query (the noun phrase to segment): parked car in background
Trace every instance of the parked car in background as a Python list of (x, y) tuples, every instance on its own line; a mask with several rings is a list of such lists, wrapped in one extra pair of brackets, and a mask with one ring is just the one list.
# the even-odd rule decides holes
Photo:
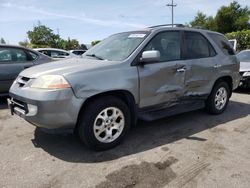
[(76, 55), (80, 56), (84, 54), (87, 50), (83, 50), (77, 49), (79, 50), (70, 50), (70, 52)]
[(11, 85), (21, 71), (34, 65), (36, 65), (53, 61), (53, 59), (36, 51), (22, 47), (13, 45), (0, 45), (0, 96), (7, 95), (8, 95), (9, 89)]
[(232, 47), (236, 52), (237, 50), (237, 40), (235, 39), (230, 39), (229, 41)]
[(78, 57), (78, 56), (68, 51), (60, 49), (52, 48), (36, 48), (38, 49), (34, 49), (34, 50), (44, 54), (51, 57), (52, 58), (56, 60), (64, 58), (73, 58)]
[(195, 29), (182, 26), (173, 28), (169, 25), (161, 25), (140, 30), (121, 33), (110, 36), (86, 52), (82, 58), (66, 60), (31, 68), (22, 72), (10, 90), (11, 99), (7, 101), (11, 111), (37, 126), (49, 129), (62, 128), (72, 128), (79, 134), (80, 138), (88, 147), (98, 150), (110, 149), (120, 143), (127, 134), (131, 126), (136, 124), (137, 118), (149, 121), (205, 107), (209, 113), (219, 114), (225, 111), (233, 90), (237, 88), (240, 80), (239, 69), (239, 63), (231, 46), (223, 34), (201, 29)]
[(250, 49), (246, 50), (244, 50), (240, 52), (237, 55), (238, 60), (239, 58), (240, 64), (240, 71), (241, 79), (240, 84), (239, 86), (241, 87), (245, 87), (250, 88)]

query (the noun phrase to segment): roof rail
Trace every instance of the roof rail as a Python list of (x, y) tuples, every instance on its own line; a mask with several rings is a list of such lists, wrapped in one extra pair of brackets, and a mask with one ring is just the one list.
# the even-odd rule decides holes
[(163, 27), (173, 27), (171, 26), (176, 27), (185, 27), (185, 25), (181, 24), (164, 24), (160, 25), (157, 25), (148, 27), (148, 28), (152, 28)]

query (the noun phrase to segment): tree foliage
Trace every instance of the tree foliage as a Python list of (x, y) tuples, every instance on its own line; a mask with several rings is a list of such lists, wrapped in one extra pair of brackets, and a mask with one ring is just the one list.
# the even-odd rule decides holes
[(215, 17), (209, 16), (199, 11), (195, 17), (194, 20), (190, 22), (191, 27), (200, 26), (207, 29), (217, 31), (222, 33), (226, 33), (243, 30), (246, 29), (250, 29), (250, 25), (249, 21), (250, 17), (250, 11), (248, 7), (242, 7), (238, 2), (234, 1), (228, 6), (223, 6), (218, 10), (216, 15)]
[(234, 32), (226, 34), (226, 35), (228, 39), (236, 39), (237, 41), (237, 50), (250, 49), (250, 30), (244, 30), (242, 31)]
[(102, 41), (100, 40), (94, 40), (96, 41), (92, 41), (91, 44), (93, 46), (94, 46), (100, 42)]
[(28, 37), (31, 43), (37, 47), (54, 47), (52, 48), (58, 47), (58, 45), (60, 41), (60, 36), (53, 33), (53, 30), (49, 28), (44, 25), (38, 25), (34, 27), (32, 31), (27, 31)]
[(27, 39), (23, 40), (25, 41), (21, 41), (20, 40), (19, 45), (25, 47), (29, 47), (29, 43)]
[(0, 40), (0, 44), (6, 44), (5, 40), (3, 39), (5, 38), (1, 38)]
[(235, 1), (228, 6), (223, 6), (219, 9), (215, 18), (217, 25), (221, 27), (218, 27), (218, 31), (223, 33), (227, 33), (235, 31), (239, 31), (245, 29), (250, 29), (250, 25), (249, 21), (250, 15), (250, 9), (249, 11), (248, 7), (241, 7), (241, 5)]
[(30, 42), (30, 44), (25, 41), (19, 42), (20, 45), (33, 48), (42, 48), (47, 47), (58, 48), (67, 50), (78, 49), (87, 49), (85, 45), (83, 44), (79, 44), (78, 40), (74, 39), (70, 39), (69, 36), (67, 40), (63, 39), (57, 34), (54, 33), (53, 30), (48, 27), (47, 27), (39, 22), (37, 26), (34, 26), (33, 30), (27, 32), (28, 37)]

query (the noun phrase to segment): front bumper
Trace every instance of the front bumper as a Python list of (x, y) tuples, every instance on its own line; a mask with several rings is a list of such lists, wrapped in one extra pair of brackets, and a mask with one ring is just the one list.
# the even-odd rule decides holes
[(8, 100), (8, 104), (12, 114), (18, 115), (35, 126), (49, 129), (68, 128), (74, 128), (77, 122), (78, 114), (80, 110), (83, 103), (83, 99), (76, 98), (72, 90), (73, 89), (53, 90), (46, 90), (27, 88), (21, 88), (14, 84), (13, 84), (10, 90), (9, 96), (12, 98)]

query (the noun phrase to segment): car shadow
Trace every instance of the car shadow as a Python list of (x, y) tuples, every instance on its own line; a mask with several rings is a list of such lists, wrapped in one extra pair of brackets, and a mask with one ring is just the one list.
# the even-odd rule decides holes
[(184, 139), (188, 139), (197, 142), (206, 142), (207, 139), (194, 136), (195, 134), (203, 131), (234, 120), (249, 115), (250, 104), (236, 102), (230, 101), (228, 108), (222, 115), (209, 115), (203, 110), (199, 110), (151, 122), (146, 122), (140, 121), (136, 127), (132, 129), (130, 133), (123, 143), (111, 150), (99, 152), (90, 150), (80, 143), (74, 134), (61, 134), (53, 135), (45, 133), (38, 128), (35, 130), (33, 142), (34, 146), (42, 149), (55, 157), (68, 162), (81, 163), (90, 163), (108, 161), (114, 160), (126, 156), (146, 151), (158, 147), (164, 146), (162, 149), (166, 148), (168, 144)]
[(250, 94), (250, 88), (239, 88), (241, 87), (237, 88), (237, 89), (233, 91), (236, 93), (249, 94)]
[(7, 109), (8, 108), (7, 101), (7, 97), (0, 97), (0, 110), (3, 109)]

